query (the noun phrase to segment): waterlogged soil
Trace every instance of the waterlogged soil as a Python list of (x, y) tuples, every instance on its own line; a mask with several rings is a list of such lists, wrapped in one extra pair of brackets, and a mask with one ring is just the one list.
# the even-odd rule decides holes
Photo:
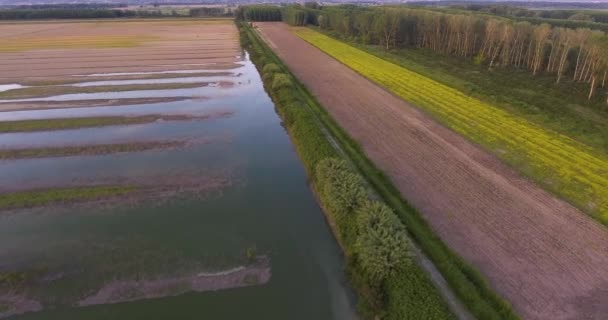
[[(19, 53), (0, 53), (0, 83), (17, 84), (46, 81), (57, 75), (69, 88), (94, 88), (100, 80), (118, 87), (139, 84), (165, 86), (154, 89), (70, 94), (13, 101), (0, 100), (0, 122), (19, 121), (45, 131), (0, 132), (0, 152), (12, 154), (13, 159), (0, 161), (0, 197), (13, 205), (0, 208), (0, 318), (21, 319), (243, 319), (354, 319), (353, 298), (344, 278), (342, 256), (309, 189), (305, 172), (247, 54), (238, 48), (238, 35), (232, 22), (207, 24), (152, 21), (132, 24), (38, 23), (30, 29), (41, 35), (78, 42), (78, 36), (108, 37), (116, 33), (136, 34), (157, 33), (157, 39), (136, 47), (91, 49), (79, 47), (59, 51), (35, 40), (21, 45)], [(58, 124), (102, 118), (121, 121), (103, 126), (62, 126)], [(194, 88), (166, 88), (189, 77), (215, 84)], [(0, 39), (20, 30), (2, 31), (11, 25), (0, 25)], [(52, 86), (58, 83), (28, 83)]]
[(0, 112), (24, 110), (41, 110), (57, 108), (60, 109), (79, 108), (90, 107), (103, 107), (120, 106), (142, 104), (150, 104), (166, 102), (171, 102), (192, 99), (189, 97), (174, 97), (170, 98), (143, 98), (121, 99), (108, 99), (86, 100), (78, 100), (69, 102), (55, 101), (23, 102), (6, 102), (0, 104)]
[(266, 256), (258, 256), (254, 262), (226, 270), (214, 272), (203, 272), (173, 277), (150, 279), (142, 279), (127, 281), (114, 281), (107, 284), (94, 294), (78, 302), (78, 306), (84, 306), (116, 303), (161, 297), (174, 296), (188, 292), (203, 292), (265, 284), (270, 280), (271, 274), (270, 262)]
[(64, 77), (40, 78), (25, 80), (15, 87), (8, 87), (4, 88), (0, 84), (0, 91), (5, 91), (14, 89), (18, 89), (20, 85), (25, 86), (37, 86), (60, 85), (78, 84), (84, 81), (90, 82), (97, 81), (106, 81), (110, 76), (113, 81), (130, 80), (155, 79), (155, 80), (162, 79), (182, 78), (186, 76), (191, 77), (224, 77), (233, 76), (233, 73), (223, 70), (192, 69), (194, 70), (175, 70), (171, 72), (158, 72), (134, 74), (120, 74), (76, 76)]

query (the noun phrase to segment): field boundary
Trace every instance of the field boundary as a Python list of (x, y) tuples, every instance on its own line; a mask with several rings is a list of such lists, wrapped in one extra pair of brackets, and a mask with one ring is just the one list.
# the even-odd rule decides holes
[[(338, 125), (305, 87), (296, 79), (300, 91), (307, 98), (310, 107), (323, 126), (328, 130), (357, 169), (380, 196), (396, 213), (409, 230), (409, 234), (440, 271), (454, 293), (473, 315), (481, 319), (519, 319), (509, 303), (491, 289), (481, 274), (452, 251), (438, 238), (424, 219), (402, 196), (387, 176), (380, 170), (367, 158), (359, 145), (349, 137), (343, 129)], [(268, 49), (279, 60), (275, 53)], [(288, 70), (286, 66), (282, 66)]]

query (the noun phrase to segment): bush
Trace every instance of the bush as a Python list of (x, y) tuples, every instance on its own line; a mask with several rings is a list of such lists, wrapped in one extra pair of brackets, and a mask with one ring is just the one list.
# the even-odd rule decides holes
[(272, 80), (275, 74), (275, 73), (279, 73), (281, 70), (279, 66), (273, 63), (268, 63), (263, 67), (262, 72), (262, 78), (265, 83)]
[(267, 64), (263, 67), (262, 72), (263, 74), (272, 73), (277, 73), (281, 71), (280, 67), (274, 63), (271, 63)]
[(358, 174), (353, 172), (344, 160), (332, 159), (327, 159), (320, 162), (317, 167), (317, 179), (319, 187), (319, 191), (322, 195), (325, 201), (327, 208), (336, 215), (345, 215), (353, 212), (361, 206), (367, 199), (367, 192), (365, 188), (363, 178)]
[(356, 243), (356, 249), (361, 267), (365, 270), (369, 277), (371, 282), (379, 285), (388, 277), (392, 275), (398, 270), (411, 263), (411, 254), (410, 250), (411, 246), (404, 226), (391, 209), (383, 203), (376, 201), (372, 201), (364, 204), (357, 212), (357, 225), (359, 232)]
[(289, 88), (293, 85), (288, 75), (281, 73), (276, 73), (274, 77), (273, 76), (272, 88), (275, 92), (283, 88)]

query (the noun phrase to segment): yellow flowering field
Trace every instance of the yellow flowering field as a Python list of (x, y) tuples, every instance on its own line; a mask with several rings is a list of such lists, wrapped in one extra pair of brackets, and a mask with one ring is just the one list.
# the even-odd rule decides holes
[(433, 80), (307, 28), (294, 28), (293, 32), (306, 41), (368, 78), (429, 113), (448, 127), (489, 150), (524, 174), (583, 210), (604, 224), (608, 225), (608, 156), (595, 150), (568, 137), (546, 129), (491, 105), (470, 97), (459, 91)]

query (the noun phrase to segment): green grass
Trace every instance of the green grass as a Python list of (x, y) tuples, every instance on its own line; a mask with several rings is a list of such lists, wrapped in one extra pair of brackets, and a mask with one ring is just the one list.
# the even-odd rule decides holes
[(132, 186), (94, 186), (90, 187), (79, 187), (56, 189), (29, 191), (18, 192), (12, 193), (0, 194), (0, 209), (13, 209), (34, 207), (60, 203), (68, 203), (80, 201), (89, 201), (110, 198), (110, 197), (123, 196), (136, 191), (136, 188)]
[(0, 149), (0, 160), (7, 160), (31, 158), (56, 157), (61, 157), (77, 155), (100, 155), (127, 152), (134, 152), (158, 149), (179, 147), (185, 145), (185, 142), (175, 141), (154, 141), (152, 142), (120, 143), (116, 144), (87, 145), (79, 146), (51, 147), (32, 148), (12, 149)]
[(446, 126), (497, 155), (501, 159), (549, 190), (577, 206), (602, 223), (608, 224), (608, 156), (573, 139), (542, 127), (521, 117), (477, 99), (468, 96), (467, 94), (429, 78), (309, 29), (302, 28), (294, 31), (301, 37), (364, 76), (376, 82), (403, 99), (426, 111)]
[(121, 85), (92, 86), (88, 87), (62, 86), (45, 86), (31, 87), (16, 89), (0, 92), (0, 99), (22, 99), (44, 97), (67, 94), (89, 93), (110, 92), (135, 91), (138, 90), (162, 90), (188, 88), (196, 88), (210, 85), (206, 82), (202, 82), (200, 83), (179, 83), (157, 84), (143, 84)]
[(32, 120), (4, 121), (0, 122), (0, 133), (28, 132), (37, 131), (59, 130), (106, 126), (151, 123), (160, 120), (186, 120), (190, 117), (182, 116), (145, 115), (147, 116), (121, 117), (123, 116), (94, 117), (72, 118), (38, 119)]

